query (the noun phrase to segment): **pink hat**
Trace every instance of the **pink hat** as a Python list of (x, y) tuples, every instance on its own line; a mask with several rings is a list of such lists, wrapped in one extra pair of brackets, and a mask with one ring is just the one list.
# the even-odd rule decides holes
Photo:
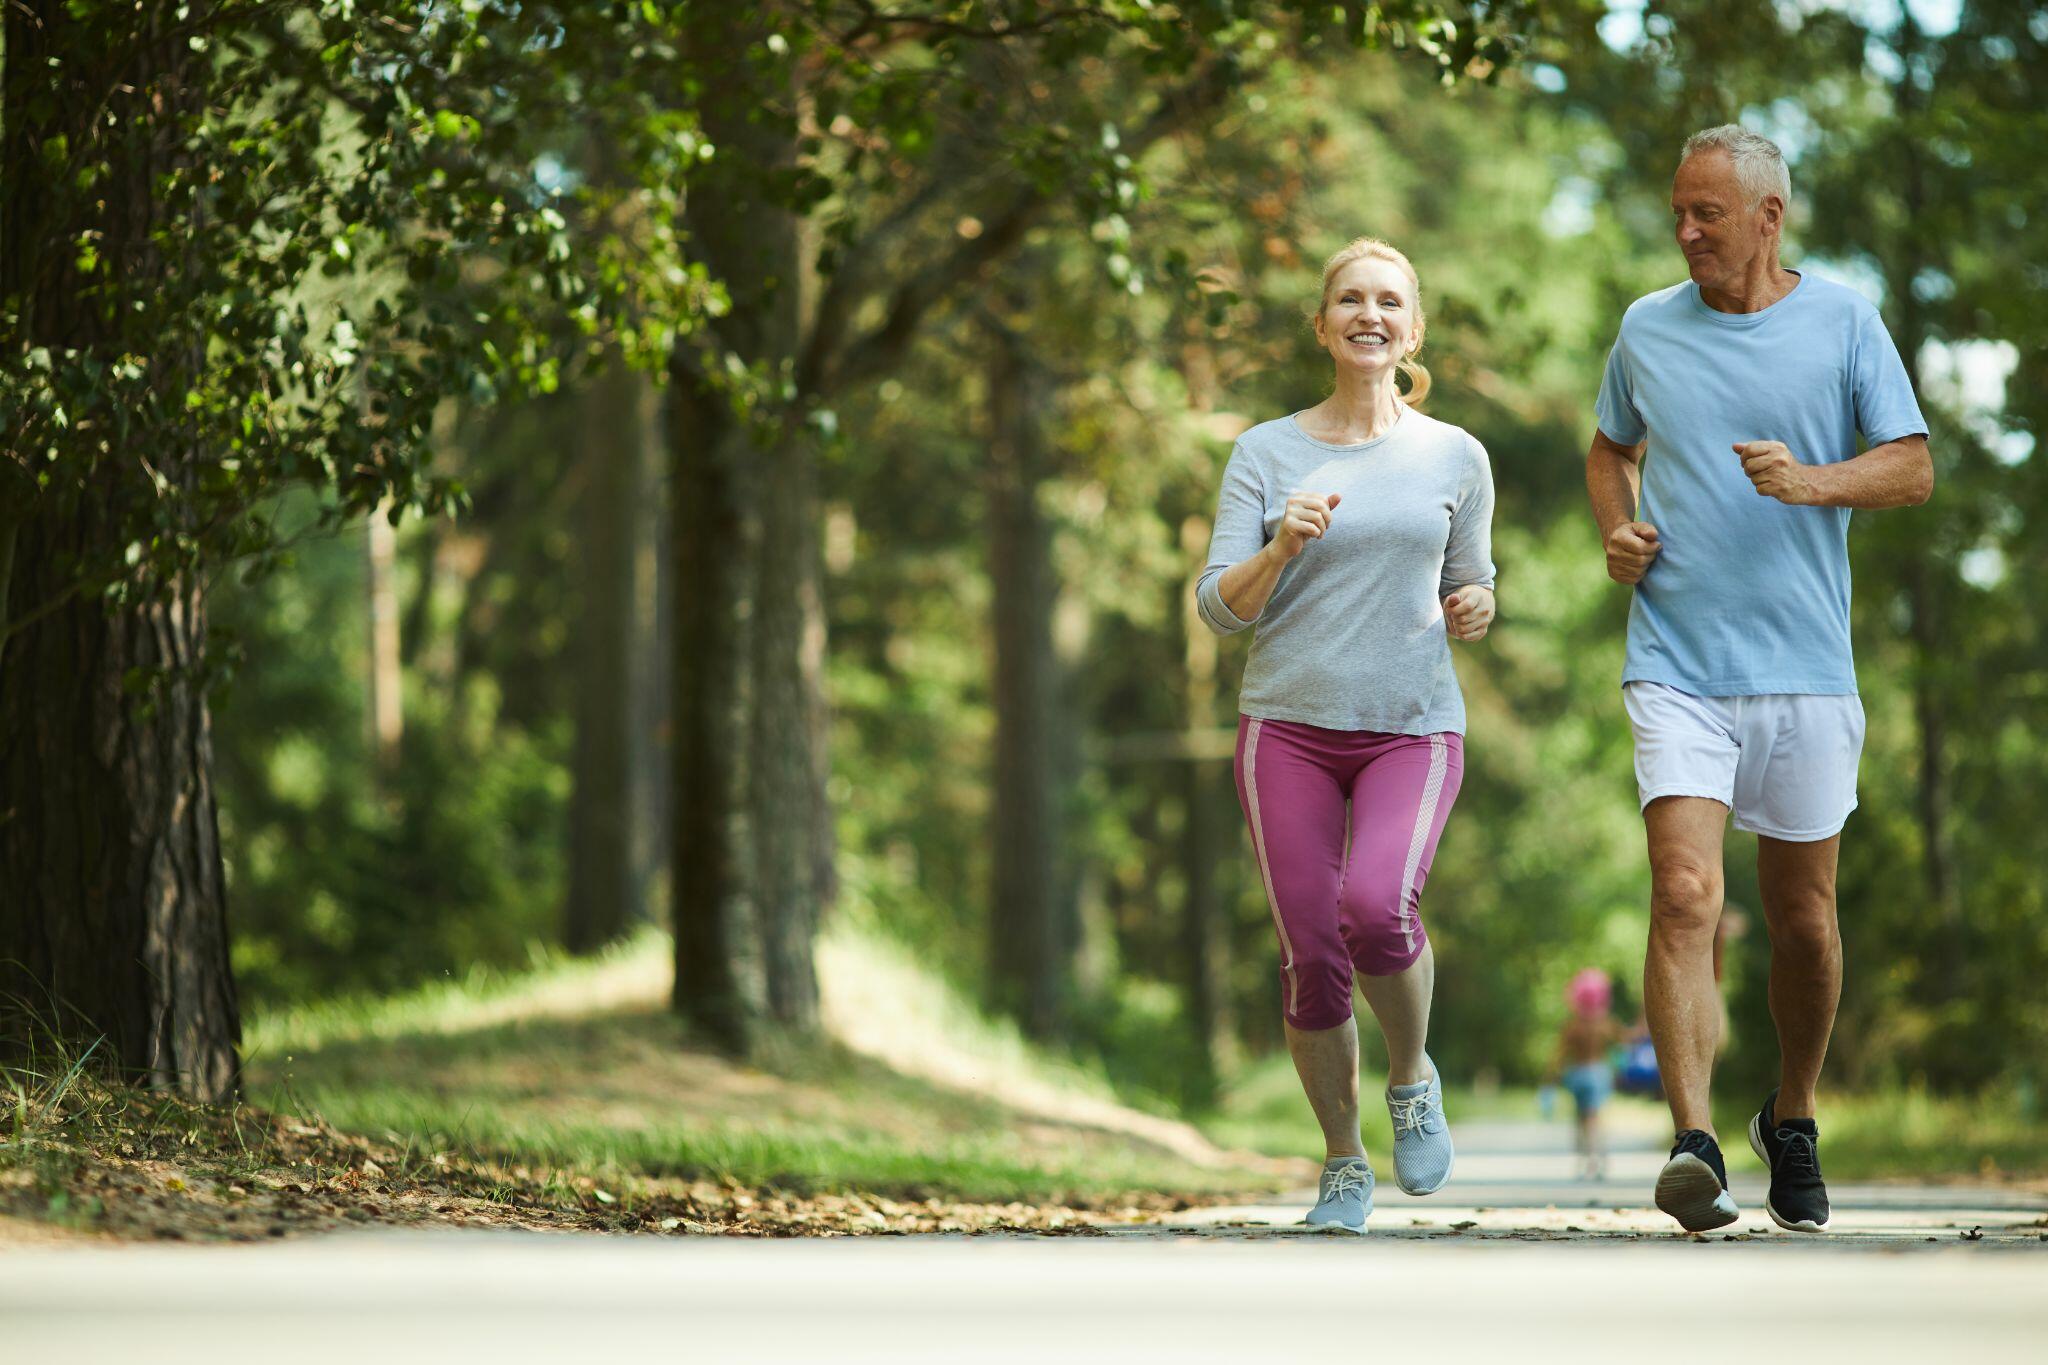
[(1575, 974), (1567, 988), (1566, 997), (1573, 1010), (1584, 1016), (1604, 1014), (1609, 1010), (1612, 996), (1611, 984), (1608, 975), (1601, 969), (1588, 967)]

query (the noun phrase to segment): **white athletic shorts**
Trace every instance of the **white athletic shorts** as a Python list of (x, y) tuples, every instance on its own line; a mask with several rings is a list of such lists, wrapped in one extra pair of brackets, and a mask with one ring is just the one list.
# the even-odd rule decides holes
[(1703, 698), (1660, 683), (1637, 681), (1623, 685), (1624, 703), (1634, 732), (1636, 773), (1642, 807), (1663, 796), (1691, 796), (1712, 799), (1731, 807), (1736, 828), (1787, 841), (1816, 842), (1839, 833), (1856, 804), (1856, 777), (1866, 722), (1857, 695), (1776, 694)]

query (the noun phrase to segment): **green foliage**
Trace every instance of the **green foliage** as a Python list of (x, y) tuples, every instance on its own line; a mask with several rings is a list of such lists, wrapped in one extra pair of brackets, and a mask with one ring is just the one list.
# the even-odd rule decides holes
[[(566, 726), (558, 711), (533, 730), (502, 714), (500, 684), (487, 676), (472, 678), (465, 695), (451, 696), (418, 679), (409, 699), (410, 723), (395, 771), (381, 774), (365, 740), (366, 678), (360, 646), (369, 631), (360, 588), (364, 557), (360, 534), (313, 533), (293, 554), (292, 570), (225, 588), (216, 599), (220, 625), (256, 665), (237, 672), (216, 725), (216, 756), (235, 925), (234, 964), (244, 992), (257, 1002), (402, 986), (426, 976), (523, 961), (534, 943), (552, 938), (563, 886)], [(304, 524), (313, 514), (302, 496), (280, 520)]]
[[(628, 8), (498, 1), (421, 7), (375, 1), (288, 9), (226, 0), (190, 7), (76, 4), (41, 33), (9, 12), (8, 136), (19, 156), (4, 187), (13, 263), (0, 282), (0, 447), (7, 451), (6, 519), (95, 515), (112, 520), (60, 569), (78, 593), (141, 591), (217, 563), (272, 553), (278, 544), (263, 511), (286, 488), (319, 487), (330, 522), (386, 507), (392, 516), (460, 507), (462, 488), (425, 467), (433, 417), (444, 397), (544, 392), (556, 387), (564, 360), (615, 329), (661, 350), (710, 304), (709, 284), (677, 260), (674, 230), (645, 229), (631, 251), (603, 234), (587, 259), (573, 248), (569, 216), (592, 206), (542, 181), (535, 157), (571, 131), (576, 107), (639, 112), (652, 100), (608, 65), (611, 52), (643, 49), (650, 23)], [(643, 214), (672, 216), (683, 186), (680, 178), (645, 188)], [(41, 60), (52, 79), (39, 89), (24, 66)], [(662, 127), (681, 136), (688, 119), (670, 110)], [(661, 319), (651, 335), (633, 317)]]

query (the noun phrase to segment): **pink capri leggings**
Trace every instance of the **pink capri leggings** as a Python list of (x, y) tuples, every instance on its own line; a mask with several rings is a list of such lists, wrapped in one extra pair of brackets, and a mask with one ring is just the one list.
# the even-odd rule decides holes
[(1282, 1000), (1287, 1022), (1304, 1031), (1334, 1027), (1352, 1016), (1353, 972), (1390, 976), (1412, 965), (1428, 942), (1417, 912), (1421, 890), (1463, 776), (1462, 736), (1448, 732), (1420, 736), (1326, 729), (1301, 723), (1240, 717), (1235, 768), (1237, 783), (1281, 949)]

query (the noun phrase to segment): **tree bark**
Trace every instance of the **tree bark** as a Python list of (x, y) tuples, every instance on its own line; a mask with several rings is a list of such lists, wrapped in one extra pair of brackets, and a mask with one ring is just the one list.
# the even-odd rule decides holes
[(744, 493), (745, 443), (726, 398), (685, 362), (672, 371), (671, 441), (673, 630), (672, 711), (674, 738), (671, 819), (672, 912), (675, 953), (674, 1007), (701, 1033), (731, 1050), (744, 1048), (759, 1007), (758, 960), (749, 950), (753, 939), (744, 785), (744, 726), (748, 697), (753, 559), (758, 550), (758, 522)]
[[(225, 886), (211, 776), (210, 721), (200, 676), (206, 621), (202, 591), (186, 581), (160, 601), (103, 610), (97, 600), (76, 601), (36, 622), (7, 644), (0, 674), (0, 841), (0, 1006), (10, 1043), (22, 1044), (37, 1022), (76, 1043), (103, 1035), (113, 1060), (131, 1079), (208, 1100), (230, 1097), (238, 1085), (239, 1014), (228, 960)], [(67, 554), (104, 554), (90, 519), (38, 515), (23, 528), (12, 600), (18, 610), (43, 601), (65, 587), (49, 569)], [(146, 690), (131, 689), (130, 678), (155, 680)]]
[[(833, 891), (833, 842), (825, 784), (824, 642), (814, 449), (797, 413), (770, 401), (774, 415), (750, 424), (739, 420), (724, 382), (704, 372), (686, 339), (672, 364), (671, 480), (674, 491), (674, 721), (676, 737), (672, 845), (678, 1010), (715, 1040), (744, 1048), (759, 1021), (805, 1031), (815, 1027), (819, 1007), (812, 948), (817, 926)], [(701, 255), (732, 296), (716, 340), (770, 380), (793, 367), (804, 322), (804, 262), (798, 219), (765, 189), (796, 162), (793, 78), (764, 101), (757, 81), (736, 60), (705, 73), (704, 130), (721, 150), (712, 176), (693, 193), (685, 215)], [(713, 8), (692, 37), (699, 52), (747, 51), (756, 21)]]
[(1062, 791), (1059, 674), (1052, 636), (1053, 577), (1050, 527), (1038, 504), (1039, 487), (1049, 470), (1041, 419), (1050, 401), (1050, 381), (1022, 337), (991, 322), (992, 354), (987, 373), (989, 424), (986, 500), (994, 627), (993, 690), (996, 718), (991, 831), (992, 873), (989, 970), (992, 1000), (1038, 1038), (1056, 1038), (1063, 1032), (1075, 940), (1074, 912), (1061, 824)]
[[(123, 501), (133, 490), (110, 459), (79, 495), (46, 495), (11, 510), (16, 535), (3, 617), (20, 628), (0, 642), (0, 1042), (18, 1051), (52, 1028), (75, 1050), (93, 1042), (133, 1080), (209, 1100), (230, 1097), (238, 1085), (239, 1012), (228, 960), (225, 884), (211, 777), (210, 721), (204, 691), (205, 602), (201, 584), (188, 576), (124, 598), (75, 592), (80, 574), (123, 560)], [(4, 144), (0, 144), (0, 299), (19, 310), (26, 344), (97, 349), (118, 343), (104, 320), (113, 309), (73, 304), (80, 284), (67, 260), (39, 268), (39, 248), (96, 228), (110, 276), (137, 290), (172, 269), (151, 243), (159, 212), (150, 187), (183, 154), (173, 124), (181, 100), (195, 100), (183, 45), (156, 37), (169, 17), (139, 17), (130, 50), (105, 53), (60, 3), (5, 6)], [(92, 130), (65, 126), (85, 102), (70, 84), (48, 100), (50, 79), (75, 81), (77, 71), (115, 71), (135, 95), (118, 105), (121, 118), (145, 120), (107, 138), (112, 196), (104, 205), (77, 205), (67, 188), (46, 179), (57, 166), (39, 153), (58, 134), (85, 148)], [(197, 483), (198, 455), (170, 433), (149, 460), (181, 494)]]
[(568, 893), (565, 907), (564, 944), (572, 953), (591, 953), (622, 937), (643, 912), (638, 897), (645, 883), (636, 871), (634, 740), (636, 565), (638, 510), (647, 501), (640, 473), (641, 426), (638, 393), (644, 381), (614, 357), (583, 394), (579, 435), (581, 476), (579, 569), (581, 579), (574, 649), (575, 723)]

